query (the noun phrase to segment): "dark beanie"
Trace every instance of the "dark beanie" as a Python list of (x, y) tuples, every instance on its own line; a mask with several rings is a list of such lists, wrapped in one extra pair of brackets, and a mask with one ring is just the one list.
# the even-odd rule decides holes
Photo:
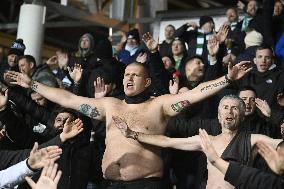
[(12, 44), (9, 50), (8, 55), (13, 54), (20, 56), (23, 56), (24, 54), (24, 52), (26, 48), (24, 44), (22, 39), (16, 39)]
[(134, 39), (138, 42), (136, 43), (140, 43), (140, 41), (139, 33), (138, 29), (135, 28), (135, 29), (130, 30), (127, 35), (127, 39)]
[(210, 21), (214, 23), (213, 18), (209, 16), (201, 16), (199, 22), (199, 26), (201, 27), (208, 22), (210, 22)]

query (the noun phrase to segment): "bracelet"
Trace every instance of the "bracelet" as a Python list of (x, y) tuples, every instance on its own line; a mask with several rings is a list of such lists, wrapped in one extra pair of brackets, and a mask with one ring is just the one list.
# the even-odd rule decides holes
[(26, 164), (29, 169), (34, 172), (40, 171), (37, 169), (33, 169), (28, 163), (29, 158), (26, 159)]
[(36, 81), (32, 80), (30, 85), (32, 90), (35, 91), (36, 91), (36, 90), (38, 86), (35, 82)]
[(135, 140), (139, 140), (138, 139), (139, 132), (131, 131), (133, 132), (130, 136), (129, 134), (129, 138), (131, 138)]
[(232, 84), (233, 82), (233, 80), (228, 77), (228, 74), (226, 74), (225, 77), (227, 83)]

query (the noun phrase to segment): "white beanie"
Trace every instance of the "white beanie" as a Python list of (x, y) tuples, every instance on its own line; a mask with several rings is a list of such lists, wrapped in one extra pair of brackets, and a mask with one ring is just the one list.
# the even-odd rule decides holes
[(249, 32), (248, 32), (245, 37), (244, 41), (246, 45), (246, 49), (247, 48), (251, 46), (259, 46), (261, 45), (263, 41), (263, 37), (262, 34), (254, 30)]

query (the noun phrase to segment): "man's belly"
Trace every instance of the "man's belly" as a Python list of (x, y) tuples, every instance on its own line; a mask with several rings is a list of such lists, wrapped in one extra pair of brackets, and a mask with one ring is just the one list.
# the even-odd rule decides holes
[(208, 177), (206, 189), (234, 189), (234, 186), (233, 186), (228, 182), (224, 180), (224, 176), (218, 169), (214, 167), (210, 164), (207, 166), (208, 170)]
[(162, 177), (163, 165), (162, 160), (160, 156), (160, 150), (155, 147), (147, 145), (142, 145), (131, 139), (127, 139), (123, 138), (120, 140), (114, 140), (106, 141), (106, 148), (103, 159), (102, 164), (102, 168), (103, 174), (105, 179), (114, 180), (122, 180), (127, 181), (150, 177)]

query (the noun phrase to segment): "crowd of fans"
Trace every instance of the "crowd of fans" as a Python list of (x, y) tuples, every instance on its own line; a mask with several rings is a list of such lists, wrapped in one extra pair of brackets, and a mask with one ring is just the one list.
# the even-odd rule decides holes
[[(284, 168), (284, 69), (284, 20), (283, 1), (263, 0), (262, 4), (255, 0), (249, 0), (246, 5), (239, 1), (238, 5), (227, 9), (226, 13), (227, 21), (219, 28), (215, 28), (214, 19), (209, 16), (200, 16), (199, 23), (189, 22), (177, 28), (172, 25), (165, 26), (165, 40), (159, 44), (150, 33), (144, 33), (140, 39), (139, 29), (131, 29), (126, 35), (126, 40), (114, 48), (108, 38), (93, 36), (87, 33), (80, 37), (76, 54), (64, 49), (59, 50), (43, 64), (38, 65), (34, 57), (30, 55), (24, 55), (26, 47), (22, 39), (17, 39), (12, 43), (7, 56), (0, 64), (0, 188), (66, 189), (117, 188), (149, 189), (156, 188), (166, 189), (209, 188), (284, 188), (283, 172)], [(240, 8), (244, 13), (244, 18), (240, 20), (238, 14)]]

